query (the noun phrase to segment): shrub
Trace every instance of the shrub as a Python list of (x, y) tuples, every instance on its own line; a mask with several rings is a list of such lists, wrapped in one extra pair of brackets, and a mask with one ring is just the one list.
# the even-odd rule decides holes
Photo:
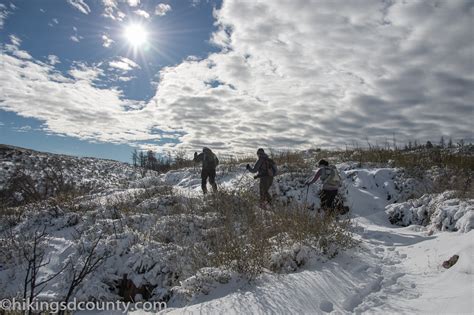
[[(189, 260), (195, 271), (205, 267), (227, 268), (245, 275), (250, 279), (254, 278), (265, 269), (275, 269), (272, 265), (272, 254), (281, 249), (296, 244), (300, 244), (315, 252), (331, 258), (335, 256), (338, 252), (354, 245), (350, 230), (350, 221), (344, 220), (338, 221), (334, 215), (317, 216), (295, 203), (287, 205), (275, 203), (269, 211), (258, 208), (258, 201), (255, 194), (249, 190), (231, 191), (222, 190), (217, 194), (211, 195), (203, 201), (197, 200), (187, 203), (179, 203), (175, 205), (173, 217), (168, 219), (169, 224), (174, 225), (172, 233), (169, 229), (165, 234), (183, 234), (183, 237), (175, 237), (167, 241), (176, 242), (181, 246), (188, 248)], [(189, 229), (190, 221), (194, 225), (199, 224), (201, 231), (197, 232)], [(210, 215), (218, 215), (214, 220)], [(188, 221), (187, 216), (193, 220)]]

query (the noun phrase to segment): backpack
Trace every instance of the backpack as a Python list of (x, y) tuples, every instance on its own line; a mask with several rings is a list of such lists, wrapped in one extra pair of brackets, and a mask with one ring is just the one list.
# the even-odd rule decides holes
[(267, 158), (265, 162), (265, 169), (268, 175), (273, 177), (277, 175), (277, 170), (278, 172), (277, 166), (274, 160), (270, 158)]
[(215, 154), (211, 152), (204, 152), (203, 155), (203, 166), (204, 168), (208, 168), (215, 169), (219, 163), (219, 161)]
[(336, 167), (332, 165), (331, 166), (327, 166), (323, 168), (324, 174), (322, 174), (321, 179), (323, 183), (323, 185), (325, 185), (333, 187), (339, 187), (341, 184), (342, 180)]

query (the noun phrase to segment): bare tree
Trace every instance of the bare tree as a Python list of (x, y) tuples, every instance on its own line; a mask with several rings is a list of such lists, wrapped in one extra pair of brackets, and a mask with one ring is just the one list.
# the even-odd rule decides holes
[[(28, 236), (17, 244), (26, 263), (26, 274), (24, 279), (23, 294), (23, 298), (32, 301), (42, 292), (49, 282), (63, 272), (66, 267), (66, 264), (58, 271), (50, 275), (43, 278), (39, 278), (40, 268), (47, 266), (50, 262), (49, 258), (46, 262), (45, 258), (46, 254), (44, 248), (44, 244), (47, 234), (44, 228), (35, 230), (31, 236), (31, 240)], [(31, 309), (28, 314), (32, 314)]]
[(134, 167), (137, 167), (138, 165), (138, 158), (139, 158), (137, 149), (134, 149), (132, 152), (132, 162)]
[(445, 141), (444, 136), (441, 136), (439, 145), (441, 149), (445, 148), (446, 144), (445, 146)]
[[(81, 249), (80, 247), (79, 253), (83, 258), (81, 264), (75, 264), (70, 260), (67, 265), (69, 266), (71, 273), (71, 277), (69, 287), (64, 299), (64, 301), (66, 304), (73, 295), (77, 289), (83, 282), (88, 275), (92, 273), (106, 261), (110, 256), (110, 254), (106, 252), (99, 254), (97, 251), (97, 247), (103, 236), (100, 234), (93, 243), (91, 247), (88, 248), (87, 249), (83, 242)], [(58, 314), (64, 314), (64, 311), (63, 311)]]
[(148, 169), (155, 170), (157, 167), (157, 161), (155, 153), (151, 150), (148, 150), (146, 156), (146, 168)]
[(451, 136), (448, 141), (448, 148), (453, 148), (453, 142)]
[(143, 151), (140, 151), (139, 154), (139, 163), (140, 167), (145, 168), (146, 166), (146, 157)]

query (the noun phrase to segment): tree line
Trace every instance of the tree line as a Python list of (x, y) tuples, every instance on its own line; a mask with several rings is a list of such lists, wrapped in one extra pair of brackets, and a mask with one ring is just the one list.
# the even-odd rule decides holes
[(132, 162), (133, 166), (155, 171), (160, 172), (166, 172), (170, 170), (179, 168), (192, 166), (194, 162), (192, 159), (186, 159), (186, 153), (184, 150), (178, 151), (173, 154), (170, 152), (163, 154), (158, 154), (151, 150), (143, 151), (139, 151), (135, 148), (132, 152)]

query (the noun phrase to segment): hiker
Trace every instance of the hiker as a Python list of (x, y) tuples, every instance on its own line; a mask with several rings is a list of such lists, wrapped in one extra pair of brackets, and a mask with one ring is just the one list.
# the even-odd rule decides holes
[(323, 185), (321, 192), (320, 191), (321, 208), (326, 209), (334, 209), (334, 201), (337, 195), (339, 187), (341, 183), (341, 179), (339, 174), (335, 166), (329, 164), (327, 160), (321, 159), (318, 163), (319, 168), (315, 174), (312, 179), (308, 179), (305, 183), (306, 186), (308, 186), (320, 179)]
[(276, 174), (277, 170), (275, 162), (266, 154), (262, 148), (258, 148), (257, 153), (258, 159), (252, 168), (248, 163), (245, 168), (252, 173), (258, 173), (254, 177), (255, 179), (259, 178), (260, 180), (259, 186), (260, 196), (260, 206), (264, 208), (266, 204), (271, 204), (271, 197), (269, 193), (269, 190), (273, 182), (273, 178)]
[(215, 154), (207, 147), (203, 147), (203, 151), (199, 155), (196, 151), (194, 154), (194, 162), (202, 162), (202, 166), (201, 177), (202, 180), (201, 185), (203, 194), (207, 194), (207, 180), (209, 177), (209, 182), (213, 188), (213, 192), (217, 192), (217, 185), (215, 181), (216, 175), (216, 168), (219, 163), (219, 161)]

